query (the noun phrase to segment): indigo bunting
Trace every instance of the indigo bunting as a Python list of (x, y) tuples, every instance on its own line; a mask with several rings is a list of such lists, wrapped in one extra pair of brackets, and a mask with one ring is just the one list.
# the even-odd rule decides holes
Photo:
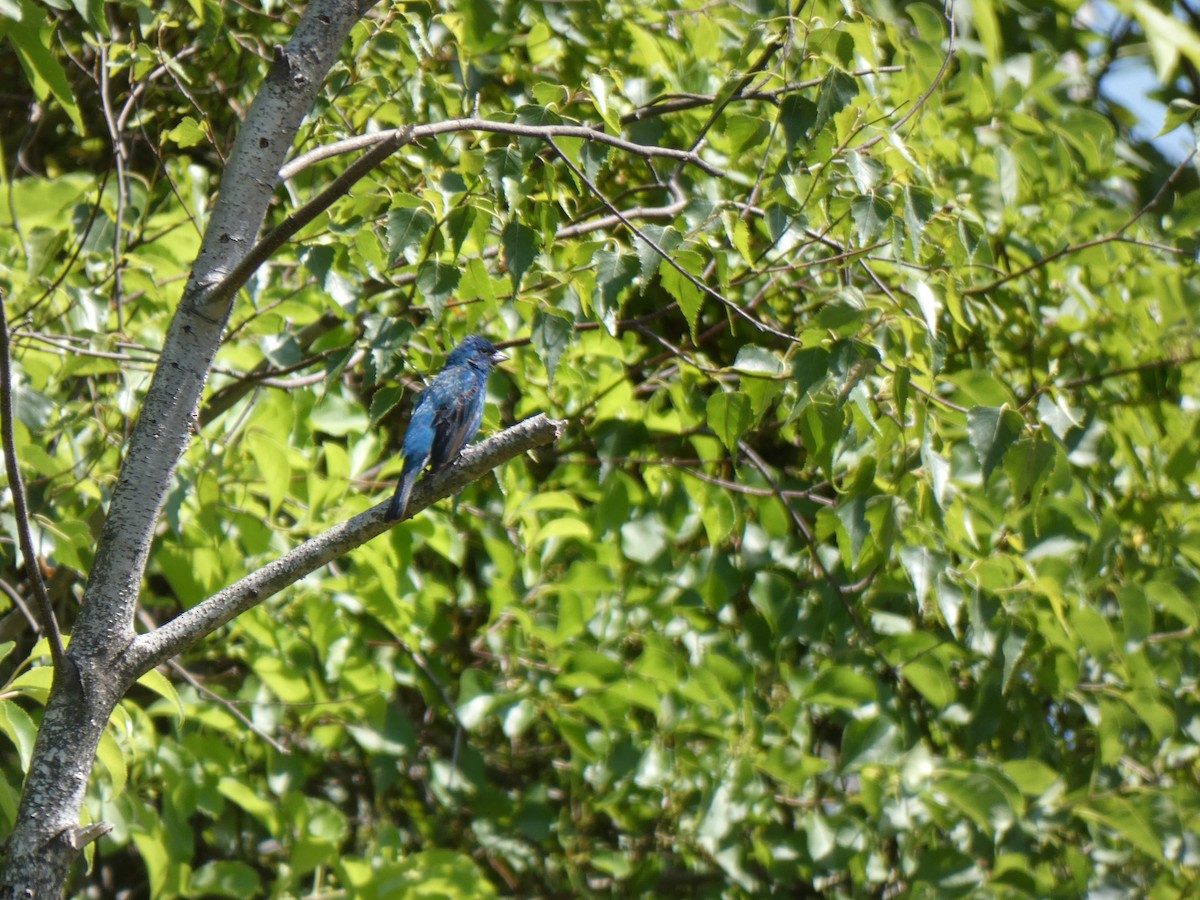
[(444, 368), (436, 375), (421, 394), (414, 409), (402, 446), (403, 469), (388, 511), (389, 518), (398, 519), (404, 517), (413, 485), (428, 464), (435, 472), (453, 461), (478, 430), (483, 417), (487, 379), (494, 365), (508, 358), (483, 337), (473, 335), (466, 338), (448, 355)]

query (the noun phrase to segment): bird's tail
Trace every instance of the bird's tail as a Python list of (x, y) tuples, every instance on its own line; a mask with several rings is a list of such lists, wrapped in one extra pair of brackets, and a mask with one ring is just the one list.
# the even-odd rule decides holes
[(420, 473), (420, 466), (412, 465), (407, 459), (388, 509), (388, 518), (393, 519), (402, 519), (406, 512), (411, 491), (416, 480)]

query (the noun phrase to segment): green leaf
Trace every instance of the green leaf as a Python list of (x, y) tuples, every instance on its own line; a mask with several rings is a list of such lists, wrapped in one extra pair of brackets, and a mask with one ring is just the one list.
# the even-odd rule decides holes
[(783, 363), (777, 355), (771, 351), (756, 344), (747, 344), (739, 348), (733, 367), (741, 374), (771, 378), (777, 377), (783, 374), (784, 370)]
[(189, 884), (189, 892), (194, 895), (244, 898), (258, 895), (261, 890), (261, 882), (257, 873), (251, 866), (239, 861), (215, 861), (204, 864), (192, 872)]
[(23, 2), (21, 21), (8, 20), (0, 34), (7, 37), (24, 69), (36, 96), (43, 102), (52, 95), (62, 109), (67, 114), (78, 134), (85, 134), (85, 127), (65, 71), (52, 50), (53, 28), (45, 16), (33, 3)]
[(1000, 765), (1005, 774), (1024, 795), (1036, 797), (1041, 796), (1062, 778), (1062, 774), (1039, 760), (1031, 759), (1015, 759), (1005, 761)]
[(1014, 496), (1023, 497), (1042, 485), (1053, 468), (1056, 456), (1055, 446), (1048, 441), (1039, 437), (1032, 440), (1019, 440), (1009, 449), (1004, 462), (1004, 469), (1010, 480)]
[(474, 228), (477, 218), (476, 209), (467, 202), (450, 210), (446, 217), (446, 231), (450, 241), (450, 251), (452, 255), (457, 256)]
[(1200, 611), (1195, 603), (1181, 592), (1176, 586), (1165, 581), (1157, 580), (1151, 580), (1144, 588), (1147, 597), (1165, 612), (1175, 617), (1187, 627), (1194, 627), (1200, 620)]
[(730, 155), (737, 156), (754, 149), (765, 140), (770, 131), (767, 121), (757, 116), (742, 114), (733, 114), (726, 117), (725, 134), (729, 141)]
[(1185, 57), (1195, 66), (1200, 66), (1200, 37), (1194, 28), (1183, 27), (1177, 17), (1158, 8), (1148, 0), (1132, 0), (1133, 13), (1142, 28), (1148, 42), (1161, 82), (1168, 83), (1175, 73), (1181, 56)]
[(888, 719), (875, 716), (853, 720), (847, 725), (842, 734), (841, 757), (841, 771), (845, 772), (854, 771), (869, 765), (886, 762), (892, 759), (900, 744), (900, 736), (893, 722)]
[(901, 671), (905, 680), (916, 689), (935, 710), (943, 710), (955, 701), (957, 694), (954, 685), (943, 663), (935, 656), (928, 654), (904, 664)]
[(817, 103), (816, 118), (812, 128), (814, 133), (822, 131), (833, 117), (855, 99), (859, 91), (858, 85), (854, 78), (839, 68), (834, 67), (830, 69), (819, 87)]
[(923, 319), (931, 337), (936, 338), (938, 334), (938, 324), (943, 306), (941, 299), (929, 284), (923, 278), (915, 281), (912, 290), (922, 314)]
[(104, 766), (109, 775), (111, 783), (111, 797), (120, 797), (127, 780), (127, 769), (122, 750), (108, 730), (102, 734), (97, 753), (97, 758)]
[[(388, 266), (393, 267), (398, 265), (409, 249), (418, 246), (436, 227), (435, 219), (427, 210), (421, 207), (400, 206), (389, 211), (386, 230), (388, 249)], [(415, 258), (408, 262), (416, 262)]]
[(718, 436), (731, 454), (736, 455), (737, 442), (751, 425), (753, 421), (751, 401), (745, 393), (736, 392), (718, 392), (709, 398), (706, 411), (708, 425)]
[(376, 391), (371, 400), (369, 415), (369, 426), (372, 430), (389, 412), (397, 406), (404, 395), (405, 389), (400, 385), (388, 385)]
[(488, 151), (485, 157), (484, 168), (490, 180), (495, 194), (508, 199), (510, 206), (519, 199), (519, 189), (524, 173), (524, 164), (520, 152), (514, 147), (508, 146)]
[(261, 430), (253, 430), (248, 438), (246, 445), (254, 459), (260, 476), (267, 487), (267, 494), (270, 512), (276, 512), (287, 496), (291, 475), (285, 447), (274, 435)]
[(850, 550), (849, 567), (852, 569), (857, 567), (859, 554), (863, 544), (870, 535), (871, 531), (866, 518), (866, 506), (867, 498), (860, 494), (841, 498), (836, 509), (836, 515), (848, 538)]
[(464, 36), (471, 53), (486, 54), (505, 41), (506, 30), (497, 27), (500, 19), (496, 7), (490, 0), (466, 0), (459, 9), (464, 21)]
[(207, 141), (209, 136), (205, 126), (192, 117), (188, 116), (183, 118), (175, 127), (164, 133), (163, 137), (182, 148), (187, 148), (199, 145)]
[(502, 241), (504, 256), (512, 281), (514, 295), (519, 294), (522, 277), (532, 265), (540, 249), (540, 241), (535, 230), (516, 221), (507, 223), (502, 233)]
[(180, 697), (171, 681), (161, 672), (156, 669), (151, 669), (138, 680), (138, 684), (151, 690), (166, 700), (172, 705), (177, 715), (181, 718), (186, 714)]
[(594, 182), (601, 172), (609, 157), (610, 151), (609, 145), (593, 141), (584, 141), (580, 151), (580, 160), (585, 175)]
[(221, 776), (216, 787), (220, 794), (257, 819), (274, 833), (280, 828), (279, 817), (281, 812), (276, 805), (264, 797), (260, 797), (250, 785), (232, 776)]
[(1023, 812), (1023, 803), (1014, 788), (1000, 773), (988, 769), (971, 772), (943, 772), (935, 776), (934, 788), (984, 830), (993, 833), (1004, 833), (1015, 824), (1018, 814)]
[(900, 550), (900, 560), (914, 587), (919, 608), (923, 610), (927, 609), (927, 602), (936, 579), (949, 565), (948, 558), (925, 547), (905, 547)]
[(934, 206), (932, 194), (925, 189), (914, 187), (906, 187), (904, 193), (904, 205), (903, 212), (905, 223), (911, 244), (911, 252), (915, 258), (918, 253), (920, 241), (926, 226), (933, 216), (934, 212)]
[(851, 202), (851, 214), (856, 226), (858, 238), (861, 244), (869, 244), (875, 241), (881, 234), (892, 214), (892, 206), (882, 197), (876, 194), (859, 197)]
[(787, 95), (780, 104), (778, 118), (783, 127), (784, 135), (789, 148), (793, 149), (806, 138), (818, 120), (819, 111), (817, 104), (797, 93)]
[(1007, 147), (1000, 145), (995, 148), (995, 160), (998, 172), (998, 182), (1001, 198), (1004, 204), (1013, 209), (1020, 204), (1021, 200), (1019, 172), (1015, 156)]
[(646, 241), (639, 238), (636, 242), (641, 278), (644, 284), (658, 272), (663, 261), (663, 257), (658, 250), (669, 256), (682, 244), (683, 236), (671, 226), (664, 227), (651, 224), (641, 226), (640, 230), (658, 249)]
[(276, 656), (256, 658), (251, 665), (255, 672), (263, 681), (274, 695), (286, 703), (302, 703), (312, 700), (312, 695), (305, 674), (286, 664), (285, 660)]
[(599, 288), (595, 305), (607, 330), (614, 336), (617, 332), (617, 323), (623, 298), (635, 279), (638, 271), (637, 259), (634, 254), (618, 250), (606, 250), (596, 253), (594, 259)]
[(37, 733), (37, 728), (26, 712), (15, 703), (9, 700), (1, 700), (0, 705), (0, 731), (7, 736), (17, 749), (22, 772), (27, 772), (29, 765)]
[(418, 290), (428, 302), (434, 321), (440, 320), (446, 303), (454, 294), (461, 276), (461, 268), (437, 261), (426, 261), (419, 266), (416, 284)]
[(803, 696), (807, 703), (849, 710), (853, 710), (875, 702), (878, 698), (878, 685), (870, 678), (845, 666), (829, 666), (821, 671)]
[(870, 194), (879, 183), (885, 171), (884, 166), (863, 151), (847, 153), (847, 163), (859, 191), (863, 194)]
[(1153, 821), (1130, 801), (1120, 797), (1108, 797), (1094, 800), (1077, 808), (1076, 815), (1101, 825), (1110, 830), (1137, 850), (1155, 860), (1162, 861), (1165, 836), (1155, 829)]
[[(674, 267), (668, 265), (659, 268), (662, 286), (678, 304), (683, 313), (693, 340), (696, 338), (699, 314), (704, 302), (704, 295), (694, 283)], [(703, 268), (703, 260), (699, 254), (693, 251), (681, 251), (676, 256), (675, 260), (681, 268), (694, 275)]]
[(518, 124), (533, 126), (563, 125), (563, 118), (549, 107), (527, 104), (519, 107), (515, 110), (515, 119)]
[(546, 369), (549, 383), (553, 386), (555, 374), (560, 358), (574, 336), (575, 330), (575, 319), (568, 313), (557, 309), (539, 308), (534, 316), (531, 333), (532, 341)]
[(1184, 125), (1188, 125), (1195, 121), (1200, 110), (1200, 106), (1184, 98), (1175, 98), (1169, 102), (1164, 124), (1162, 128), (1156, 137), (1160, 137)]
[(981, 467), (984, 484), (988, 479), (991, 473), (1002, 461), (1005, 454), (1021, 433), (1024, 423), (1020, 415), (1006, 406), (996, 407), (975, 407), (968, 410), (967, 416), (969, 440)]

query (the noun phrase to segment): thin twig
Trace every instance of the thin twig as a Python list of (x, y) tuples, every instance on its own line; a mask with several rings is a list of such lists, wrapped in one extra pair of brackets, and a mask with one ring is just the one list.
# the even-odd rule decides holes
[(211, 308), (225, 305), (264, 262), (268, 259), (287, 241), (326, 210), (339, 198), (349, 192), (353, 185), (373, 170), (397, 150), (412, 140), (412, 128), (388, 132), (385, 139), (353, 163), (324, 189), (290, 215), (281, 223), (261, 238), (227, 275), (208, 288), (196, 300), (197, 306)]
[(790, 343), (799, 343), (799, 338), (770, 326), (752, 316), (742, 308), (689, 272), (673, 259), (668, 252), (611, 204), (589, 177), (565, 154), (557, 146), (551, 138), (546, 140), (576, 177), (592, 192), (627, 229), (645, 243), (669, 265), (702, 292), (712, 297), (740, 318), (747, 322), (758, 331), (770, 334)]
[(1147, 203), (1134, 213), (1115, 231), (1105, 236), (1076, 244), (1069, 244), (1050, 254), (998, 279), (986, 285), (964, 288), (961, 293), (965, 296), (972, 296), (986, 294), (1008, 282), (1033, 272), (1064, 256), (1116, 241), (1124, 240), (1123, 233), (1160, 202), (1169, 188), (1173, 186), (1185, 169), (1196, 155), (1198, 150), (1194, 149), (1176, 167), (1156, 193)]
[(1072, 390), (1097, 384), (1109, 379), (1134, 374), (1141, 374), (1173, 368), (1178, 368), (1200, 361), (1200, 357), (1192, 355), (1176, 358), (1158, 359), (1135, 365), (1117, 368), (1096, 374), (1072, 379), (1061, 383), (1056, 386), (1064, 390)]
[[(949, 27), (949, 33), (946, 54), (941, 66), (934, 79), (926, 90), (907, 113), (889, 129), (889, 133), (896, 133), (927, 103), (944, 78), (954, 57), (956, 33), (956, 25), (954, 17), (954, 0), (949, 0), (945, 7), (944, 13)], [(867, 141), (855, 149), (864, 150), (869, 149), (885, 137), (887, 133), (882, 133)]]
[[(749, 67), (737, 86), (721, 101), (715, 105), (708, 118), (698, 131), (689, 152), (694, 154), (701, 146), (708, 132), (715, 124), (727, 106), (736, 99), (740, 98), (742, 93), (772, 58), (785, 45), (781, 35), (776, 34), (772, 36), (760, 55)], [(682, 171), (684, 164), (681, 160), (668, 180), (673, 181), (677, 179)]]
[(7, 595), (29, 624), (36, 635), (42, 633), (42, 626), (18, 592), (13, 587), (3, 580), (0, 580), (0, 591)]
[[(630, 113), (623, 115), (619, 121), (623, 125), (680, 111), (684, 111), (711, 104), (717, 99), (717, 94), (669, 93), (657, 97)], [(818, 86), (824, 81), (824, 77), (791, 83), (774, 90), (744, 91), (734, 99), (746, 101), (763, 101), (777, 104), (780, 97)], [(858, 77), (903, 71), (904, 66), (882, 66), (860, 69), (847, 73), (852, 77)]]
[(99, 44), (99, 90), (103, 115), (109, 131), (116, 171), (116, 186), (117, 200), (113, 228), (113, 288), (111, 294), (116, 312), (118, 332), (123, 332), (125, 325), (123, 277), (123, 246), (125, 242), (124, 226), (125, 212), (128, 201), (128, 175), (126, 169), (128, 151), (122, 139), (122, 132), (117, 124), (112, 105), (110, 91), (108, 46), (103, 42)]
[(18, 465), (15, 446), (11, 368), (11, 354), (4, 294), (0, 290), (0, 430), (19, 543), (26, 568), (32, 583), (43, 628), (47, 637), (55, 670), (61, 673), (65, 671), (65, 656), (61, 634), (34, 549), (24, 488)]

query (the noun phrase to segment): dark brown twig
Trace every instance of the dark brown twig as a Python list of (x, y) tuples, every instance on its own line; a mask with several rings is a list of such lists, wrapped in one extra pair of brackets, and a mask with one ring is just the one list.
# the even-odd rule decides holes
[(1160, 202), (1169, 188), (1173, 186), (1183, 172), (1197, 154), (1197, 149), (1193, 149), (1176, 167), (1156, 193), (1147, 203), (1134, 213), (1118, 228), (1110, 234), (1077, 244), (1069, 244), (1048, 255), (985, 285), (965, 288), (961, 293), (965, 296), (972, 296), (986, 294), (1008, 282), (1035, 271), (1064, 256), (1123, 239), (1124, 232)]
[(549, 144), (572, 172), (605, 206), (627, 229), (645, 243), (668, 264), (703, 293), (718, 301), (735, 315), (748, 323), (758, 331), (770, 334), (789, 343), (798, 343), (799, 339), (795, 336), (774, 328), (759, 320), (688, 271), (672, 258), (670, 254), (619, 210), (611, 204), (595, 184), (552, 140), (547, 138)]
[(48, 640), (53, 662), (57, 672), (65, 672), (65, 656), (61, 634), (34, 549), (24, 488), (17, 461), (14, 434), (11, 365), (11, 354), (4, 294), (0, 290), (0, 429), (19, 545), (34, 589), (39, 615)]

